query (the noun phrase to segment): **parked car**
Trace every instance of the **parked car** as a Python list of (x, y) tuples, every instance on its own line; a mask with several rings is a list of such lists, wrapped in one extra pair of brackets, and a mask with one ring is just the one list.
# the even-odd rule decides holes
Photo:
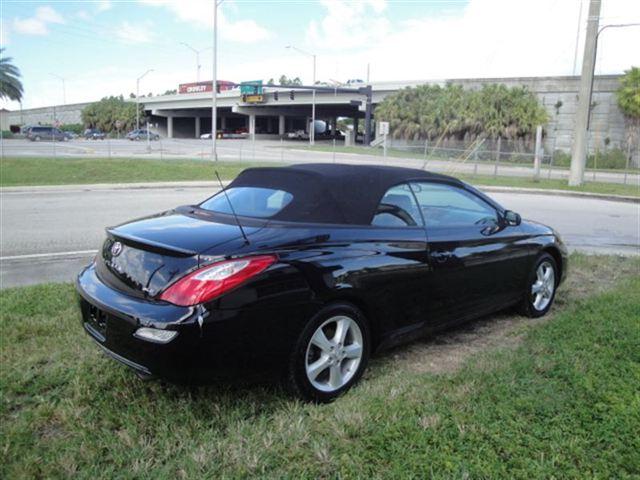
[(34, 141), (39, 141), (43, 140), (50, 141), (65, 141), (69, 138), (61, 131), (57, 128), (49, 126), (33, 126), (28, 129), (26, 136), (29, 140)]
[(303, 130), (302, 129), (289, 132), (287, 134), (287, 138), (291, 139), (295, 139), (308, 140), (309, 138), (309, 134)]
[(77, 281), (84, 330), (106, 353), (145, 377), (156, 376), (180, 383), (202, 383), (222, 375), (238, 376), (239, 372), (281, 372), (290, 391), (307, 400), (326, 402), (338, 397), (361, 378), (371, 354), (447, 327), (516, 305), (525, 316), (538, 317), (547, 314), (567, 269), (567, 250), (559, 236), (550, 227), (524, 220), (465, 182), (447, 176), (396, 167), (326, 164), (307, 164), (288, 167), (251, 168), (243, 171), (225, 190), (198, 204), (185, 206), (107, 229), (107, 238), (94, 261), (79, 274)]
[(67, 140), (78, 138), (80, 136), (76, 133), (71, 131), (63, 131), (62, 133), (64, 134)]
[(84, 138), (86, 139), (97, 140), (103, 140), (106, 138), (106, 134), (100, 130), (98, 129), (89, 128), (84, 131)]
[(159, 140), (160, 136), (158, 134), (151, 131), (147, 132), (147, 129), (137, 129), (132, 131), (127, 134), (126, 138), (132, 141), (148, 140), (146, 139), (149, 138), (149, 140)]

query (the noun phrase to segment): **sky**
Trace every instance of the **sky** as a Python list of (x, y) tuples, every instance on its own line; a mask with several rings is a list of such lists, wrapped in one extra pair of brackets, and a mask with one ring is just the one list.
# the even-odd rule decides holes
[[(576, 44), (578, 39), (577, 73), (580, 69), (589, 0), (278, 0), (224, 0), (218, 10), (218, 78), (237, 82), (297, 75), (310, 85), (312, 78), (312, 58), (285, 46), (292, 45), (317, 57), (317, 79), (323, 81), (366, 79), (368, 66), (371, 81), (412, 80), (438, 80), (454, 78), (573, 75)], [(136, 79), (149, 69), (154, 69), (140, 81), (140, 94), (161, 93), (197, 79), (196, 55), (182, 43), (201, 51), (201, 80), (212, 79), (213, 0), (46, 1), (0, 0), (0, 40), (5, 51), (22, 73), (24, 89), (23, 109), (63, 103), (62, 76), (66, 89), (66, 103), (94, 101), (108, 95), (128, 95), (136, 90)], [(620, 73), (634, 65), (640, 66), (640, 27), (607, 30), (600, 36), (596, 74)], [(640, 0), (602, 0), (601, 24), (640, 23)], [(2, 107), (12, 110), (20, 108), (16, 102), (0, 102)]]

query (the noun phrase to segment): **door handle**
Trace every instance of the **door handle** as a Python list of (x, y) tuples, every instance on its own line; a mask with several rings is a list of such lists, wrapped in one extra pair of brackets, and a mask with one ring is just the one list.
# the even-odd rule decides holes
[(450, 252), (435, 252), (430, 255), (439, 263), (443, 263), (445, 262), (453, 256)]

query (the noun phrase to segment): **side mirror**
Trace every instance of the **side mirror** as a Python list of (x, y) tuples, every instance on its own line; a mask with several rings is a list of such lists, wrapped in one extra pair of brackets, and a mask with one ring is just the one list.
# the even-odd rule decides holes
[(510, 210), (506, 210), (503, 215), (507, 225), (512, 226), (516, 226), (520, 225), (522, 220), (520, 214)]

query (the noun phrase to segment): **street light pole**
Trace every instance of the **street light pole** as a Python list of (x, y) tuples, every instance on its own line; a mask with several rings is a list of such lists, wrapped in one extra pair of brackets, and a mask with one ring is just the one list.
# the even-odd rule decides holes
[(212, 58), (212, 128), (211, 132), (212, 144), (211, 156), (213, 161), (217, 161), (217, 80), (217, 11), (218, 7), (222, 2), (224, 0), (214, 0), (213, 25), (213, 42), (212, 49), (213, 49)]
[(196, 56), (196, 60), (197, 72), (196, 79), (198, 83), (200, 80), (200, 72), (201, 68), (200, 59), (200, 53), (201, 53), (211, 48), (212, 47), (208, 47), (203, 49), (198, 50), (193, 47), (185, 42), (181, 42), (179, 43), (194, 52)]
[[(315, 124), (316, 102), (316, 89), (314, 88), (312, 91), (312, 124), (309, 133), (309, 142), (312, 147), (315, 143)], [(312, 57), (313, 63), (313, 87), (315, 87), (316, 82), (316, 55), (305, 51), (289, 44), (286, 48), (295, 50), (300, 53), (304, 55)]]
[(65, 83), (66, 79), (56, 74), (52, 73), (50, 73), (50, 75), (60, 80), (61, 80), (62, 84), (63, 98), (63, 106), (67, 105), (66, 104), (66, 88)]
[(139, 129), (139, 88), (140, 80), (144, 77), (149, 73), (155, 70), (149, 69), (136, 79), (136, 129)]

